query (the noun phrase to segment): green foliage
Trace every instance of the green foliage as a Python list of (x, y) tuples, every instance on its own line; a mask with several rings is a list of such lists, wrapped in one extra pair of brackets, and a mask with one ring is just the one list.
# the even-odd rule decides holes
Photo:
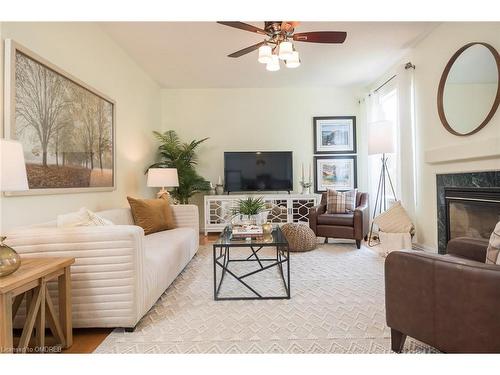
[(255, 215), (265, 210), (266, 209), (266, 205), (262, 197), (257, 198), (249, 197), (245, 199), (239, 199), (236, 207), (232, 209), (233, 214), (236, 215), (240, 214), (243, 215)]
[(197, 164), (197, 160), (196, 150), (199, 145), (208, 139), (194, 140), (188, 143), (182, 142), (174, 130), (170, 130), (163, 133), (153, 131), (155, 138), (161, 143), (158, 149), (160, 158), (159, 162), (153, 164), (148, 168), (176, 168), (178, 172), (179, 183), (179, 187), (173, 189), (171, 196), (182, 204), (188, 203), (189, 198), (198, 192), (207, 191), (210, 189), (210, 182), (206, 180), (196, 172), (195, 167)]

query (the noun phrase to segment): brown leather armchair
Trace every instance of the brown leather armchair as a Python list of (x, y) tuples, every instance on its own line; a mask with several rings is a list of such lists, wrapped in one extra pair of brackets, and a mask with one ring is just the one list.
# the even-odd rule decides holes
[(358, 192), (356, 198), (356, 208), (353, 213), (341, 214), (330, 214), (326, 213), (326, 193), (322, 193), (321, 203), (309, 210), (309, 225), (316, 235), (320, 237), (325, 237), (325, 244), (329, 237), (333, 238), (352, 239), (356, 240), (356, 245), (359, 250), (362, 239), (368, 234), (369, 228), (369, 220), (368, 193), (362, 193)]
[(468, 238), (457, 238), (448, 242), (447, 255), (432, 254), (420, 251), (396, 251), (389, 254), (385, 262), (386, 321), (391, 330), (391, 346), (393, 351), (398, 352), (402, 350), (406, 336), (410, 336), (436, 348), (442, 352), (455, 353), (500, 353), (500, 266), (485, 264), (486, 250), (488, 242), (484, 240)]

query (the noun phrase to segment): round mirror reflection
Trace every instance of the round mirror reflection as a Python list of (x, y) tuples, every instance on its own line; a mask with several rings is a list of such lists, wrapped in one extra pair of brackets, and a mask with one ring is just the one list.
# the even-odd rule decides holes
[(490, 45), (483, 43), (472, 43), (463, 47), (455, 53), (446, 67), (440, 82), (438, 96), (438, 111), (444, 126), (452, 133), (458, 135), (468, 135), (479, 131), (491, 118), (499, 105), (500, 95), (499, 77), (500, 73), (500, 60), (497, 51)]

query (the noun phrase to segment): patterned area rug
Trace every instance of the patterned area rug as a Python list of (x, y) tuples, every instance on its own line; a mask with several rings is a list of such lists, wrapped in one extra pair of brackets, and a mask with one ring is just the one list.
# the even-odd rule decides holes
[[(96, 350), (96, 353), (390, 353), (390, 331), (385, 322), (384, 297), (383, 258), (363, 246), (359, 251), (351, 244), (323, 244), (311, 252), (291, 254), (291, 300), (213, 301), (213, 270), (211, 246), (202, 246), (191, 262), (139, 323), (134, 332), (126, 332), (122, 329), (115, 329)], [(277, 282), (279, 276), (275, 267), (253, 276), (252, 285), (258, 285), (261, 293), (278, 293), (281, 284)], [(228, 296), (249, 293), (227, 273), (220, 291)], [(408, 337), (404, 352), (413, 353), (435, 352), (432, 348)], [(241, 248), (239, 256), (248, 256), (250, 251)]]

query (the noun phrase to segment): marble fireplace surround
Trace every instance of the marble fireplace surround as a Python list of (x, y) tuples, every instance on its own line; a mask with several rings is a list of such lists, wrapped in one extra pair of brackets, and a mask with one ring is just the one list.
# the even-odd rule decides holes
[(445, 174), (436, 174), (437, 198), (437, 213), (438, 235), (438, 247), (440, 255), (446, 253), (446, 213), (445, 190), (447, 188), (496, 188), (500, 187), (500, 171), (486, 171), (482, 172), (457, 173)]

